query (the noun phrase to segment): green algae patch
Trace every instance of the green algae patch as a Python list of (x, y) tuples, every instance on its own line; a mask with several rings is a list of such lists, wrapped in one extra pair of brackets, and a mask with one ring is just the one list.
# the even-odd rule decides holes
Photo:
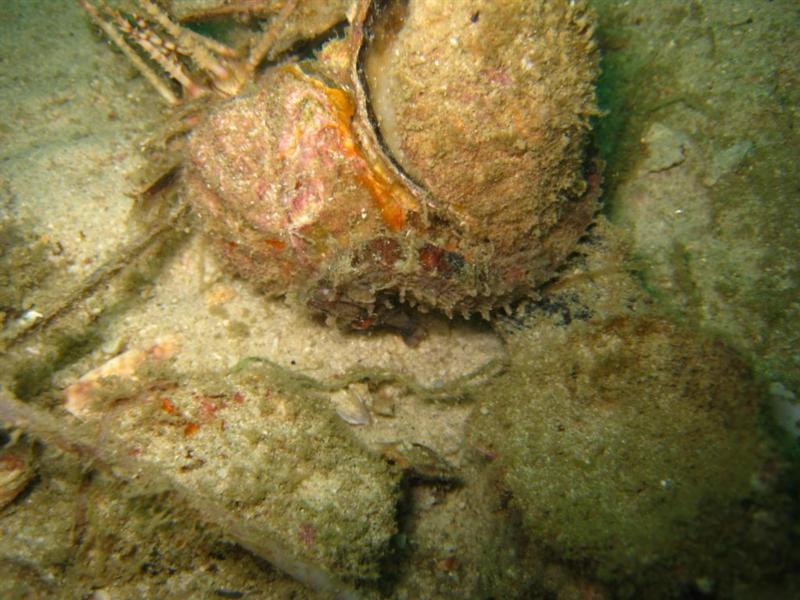
[(508, 373), (484, 391), (469, 427), (470, 442), (494, 459), (495, 474), (507, 488), (531, 535), (565, 559), (589, 564), (601, 579), (618, 582), (657, 569), (673, 580), (708, 576), (741, 525), (740, 502), (751, 494), (751, 479), (762, 463), (757, 431), (757, 395), (746, 368), (728, 348), (656, 318), (619, 318), (548, 331), (530, 330), (510, 338), (514, 363)]

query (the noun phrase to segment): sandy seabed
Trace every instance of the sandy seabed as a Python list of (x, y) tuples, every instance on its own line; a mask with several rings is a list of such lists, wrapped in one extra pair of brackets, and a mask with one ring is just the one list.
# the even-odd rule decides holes
[[(796, 496), (798, 394), (800, 390), (800, 301), (797, 260), (800, 244), (800, 177), (794, 164), (798, 149), (798, 10), (795, 2), (592, 2), (598, 13), (597, 38), (604, 56), (595, 144), (607, 164), (603, 213), (589, 238), (544, 297), (490, 323), (451, 321), (433, 314), (419, 318), (426, 335), (413, 348), (392, 332), (345, 334), (281, 300), (266, 300), (223, 271), (188, 218), (161, 232), (134, 216), (133, 182), (143, 160), (136, 148), (168, 113), (157, 94), (91, 26), (75, 2), (19, 0), (5, 2), (0, 17), (0, 313), (2, 317), (2, 387), (51, 420), (1, 431), (0, 593), (3, 597), (322, 598), (282, 572), (312, 564), (367, 597), (434, 598), (635, 596), (640, 589), (655, 597), (678, 597), (690, 591), (712, 597), (753, 597), (754, 592), (788, 595), (797, 587)], [(545, 405), (565, 381), (538, 375), (533, 365), (567, 361), (581, 348), (587, 398), (641, 389), (646, 366), (621, 363), (622, 383), (595, 368), (585, 340), (603, 338), (595, 353), (616, 352), (610, 339), (650, 351), (653, 329), (606, 325), (646, 314), (714, 339), (736, 358), (708, 368), (715, 378), (729, 367), (753, 393), (762, 417), (752, 432), (765, 458), (753, 462), (747, 509), (731, 518), (753, 567), (736, 569), (736, 552), (722, 555), (702, 573), (686, 576), (679, 556), (692, 547), (657, 548), (665, 568), (636, 571), (616, 555), (580, 554), (583, 537), (545, 533), (530, 524), (530, 487), (507, 472), (529, 456), (501, 436), (500, 417), (514, 419), (502, 403)], [(80, 423), (63, 409), (64, 390), (113, 357), (169, 346), (164, 362), (142, 356), (131, 379), (124, 374), (88, 399), (112, 404)], [(675, 369), (683, 356), (704, 357), (689, 354), (658, 325), (674, 352), (652, 369)], [(644, 454), (654, 449), (652, 439), (630, 434)], [(65, 452), (63, 438), (83, 444), (79, 453)], [(710, 472), (721, 477), (736, 468), (717, 463)], [(620, 488), (603, 483), (612, 503)], [(519, 413), (537, 420), (536, 408)]]

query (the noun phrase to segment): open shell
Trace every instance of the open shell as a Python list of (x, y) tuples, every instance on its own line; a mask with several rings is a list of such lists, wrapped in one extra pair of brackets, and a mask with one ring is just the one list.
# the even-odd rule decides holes
[(184, 179), (189, 199), (196, 205), (223, 256), (240, 273), (273, 294), (291, 294), (302, 303), (362, 328), (376, 322), (401, 302), (463, 314), (484, 313), (529, 294), (552, 276), (591, 221), (596, 207), (597, 179), (585, 157), (590, 115), (595, 113), (594, 83), (598, 65), (590, 17), (583, 3), (518, 0), (500, 3), (484, 0), (463, 5), (437, 0), (380, 3), (360, 1), (346, 40), (333, 40), (315, 60), (272, 68), (261, 77), (257, 88), (218, 106), (192, 134)]

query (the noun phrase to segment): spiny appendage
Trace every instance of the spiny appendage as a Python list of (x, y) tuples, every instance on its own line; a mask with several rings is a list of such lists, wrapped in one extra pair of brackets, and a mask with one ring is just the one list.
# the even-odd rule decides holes
[[(168, 82), (137, 52), (136, 47), (170, 78), (179, 83), (186, 98), (194, 98), (211, 93), (229, 97), (237, 94), (253, 74), (274, 44), (282, 27), (297, 4), (297, 0), (290, 0), (284, 3), (281, 10), (271, 21), (270, 25), (253, 45), (246, 58), (242, 58), (237, 51), (215, 40), (203, 36), (175, 22), (168, 13), (152, 0), (137, 0), (137, 4), (146, 16), (120, 13), (104, 0), (76, 0), (93, 21), (124, 54), (168, 103), (172, 105), (180, 104), (181, 100), (173, 91)], [(204, 75), (200, 79), (187, 68), (184, 59)]]

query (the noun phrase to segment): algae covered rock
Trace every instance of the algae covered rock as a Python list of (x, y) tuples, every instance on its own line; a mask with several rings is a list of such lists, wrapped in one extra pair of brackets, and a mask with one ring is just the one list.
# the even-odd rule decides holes
[[(345, 590), (348, 584), (376, 582), (397, 530), (396, 507), (399, 500), (398, 475), (382, 459), (357, 443), (319, 397), (292, 379), (253, 361), (246, 361), (233, 374), (213, 373), (180, 377), (162, 365), (147, 361), (126, 371), (118, 368), (118, 356), (98, 379), (90, 373), (68, 389), (66, 408), (89, 425), (99, 427), (116, 462), (145, 482), (154, 480), (158, 489), (175, 490), (207, 521), (218, 526), (233, 540), (313, 588), (326, 593)], [(147, 355), (163, 352), (163, 344), (149, 349)], [(140, 383), (154, 379), (160, 383)]]
[(750, 480), (760, 464), (756, 426), (756, 393), (746, 368), (729, 348), (658, 319), (649, 318), (616, 318), (598, 324), (580, 324), (568, 329), (523, 332), (511, 339), (516, 352), (515, 364), (502, 381), (486, 390), (469, 428), (472, 443), (494, 459), (496, 470), (531, 535), (564, 558), (589, 563), (601, 579), (614, 580), (640, 574), (654, 567), (671, 580), (707, 577), (742, 521), (737, 504), (751, 492)]

